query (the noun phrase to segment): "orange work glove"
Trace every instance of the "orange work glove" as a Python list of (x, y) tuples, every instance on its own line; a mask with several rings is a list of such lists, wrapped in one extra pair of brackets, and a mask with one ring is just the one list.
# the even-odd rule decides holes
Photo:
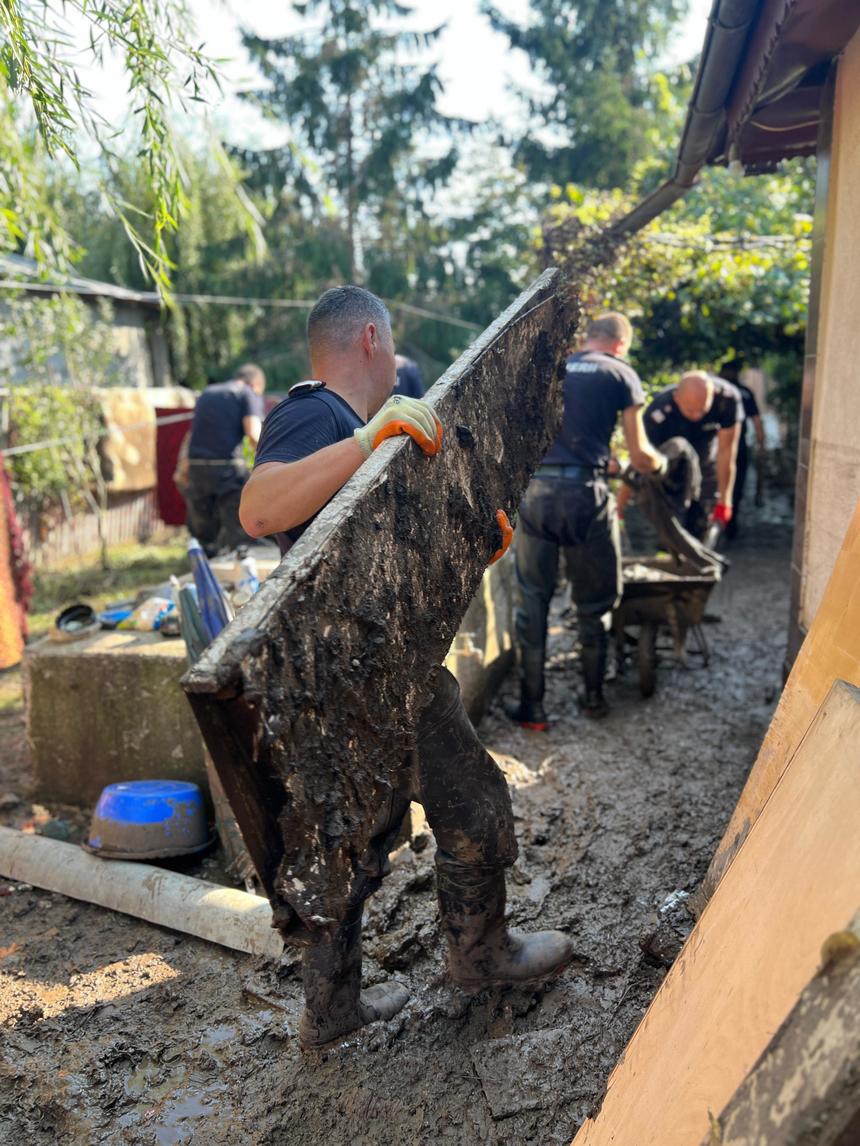
[(490, 565), (494, 564), (506, 553), (510, 546), (514, 535), (514, 530), (505, 511), (500, 509), (496, 514), (496, 521), (500, 529), (502, 540), (502, 545), (494, 554), (489, 562)]
[(409, 435), (427, 455), (435, 455), (441, 449), (443, 432), (441, 424), (432, 409), (426, 402), (401, 395), (396, 395), (388, 400), (380, 410), (366, 425), (354, 431), (354, 436), (366, 458), (386, 439), (403, 434)]

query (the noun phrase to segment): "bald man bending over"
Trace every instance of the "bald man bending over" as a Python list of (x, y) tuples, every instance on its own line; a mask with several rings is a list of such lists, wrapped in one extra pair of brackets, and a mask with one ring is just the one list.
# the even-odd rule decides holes
[(692, 371), (683, 375), (678, 384), (667, 388), (658, 393), (647, 408), (644, 417), (645, 430), (652, 445), (662, 447), (672, 439), (680, 438), (688, 441), (697, 454), (701, 470), (701, 496), (690, 505), (684, 525), (698, 540), (703, 540), (711, 521), (726, 527), (732, 518), (737, 450), (744, 415), (741, 394), (733, 384), (701, 371)]

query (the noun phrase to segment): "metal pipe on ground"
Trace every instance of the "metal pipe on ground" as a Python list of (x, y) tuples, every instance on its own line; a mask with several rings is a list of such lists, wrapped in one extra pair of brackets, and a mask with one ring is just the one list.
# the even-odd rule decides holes
[(0, 875), (112, 910), (243, 952), (277, 959), (283, 951), (282, 939), (272, 927), (272, 910), (265, 899), (143, 863), (101, 859), (88, 854), (76, 846), (0, 826)]

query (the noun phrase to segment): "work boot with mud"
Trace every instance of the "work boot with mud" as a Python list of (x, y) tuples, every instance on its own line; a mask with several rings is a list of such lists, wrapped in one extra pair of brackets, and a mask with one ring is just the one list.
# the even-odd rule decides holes
[(305, 997), (305, 1008), (299, 1024), (299, 1041), (303, 1050), (318, 1049), (367, 1024), (390, 1019), (402, 1009), (409, 997), (405, 989), (395, 983), (383, 983), (361, 991), (361, 925), (362, 905), (358, 903), (331, 940), (308, 948), (303, 952), (302, 969)]
[(521, 697), (519, 703), (505, 702), (504, 709), (507, 716), (514, 722), (531, 731), (547, 732), (550, 726), (543, 705), (544, 687), (544, 650), (520, 650)]
[(574, 948), (572, 940), (560, 931), (546, 931), (524, 934), (508, 930), (505, 924), (505, 878), (503, 870), (479, 865), (468, 865), (436, 854), (438, 892), (443, 932), (447, 940), (449, 974), (454, 983), (467, 993), (476, 994), (484, 990), (536, 986), (563, 970), (573, 958)]
[(578, 697), (581, 712), (589, 719), (599, 719), (608, 715), (609, 711), (609, 707), (601, 690), (591, 690), (585, 689)]
[(601, 633), (594, 643), (582, 641), (581, 660), (584, 688), (577, 697), (581, 712), (589, 719), (599, 719), (608, 715), (609, 707), (603, 695), (603, 685), (606, 674), (608, 643), (607, 637)]

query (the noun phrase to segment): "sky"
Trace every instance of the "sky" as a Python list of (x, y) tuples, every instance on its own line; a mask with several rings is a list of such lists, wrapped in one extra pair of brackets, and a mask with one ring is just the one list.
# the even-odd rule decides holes
[[(440, 107), (444, 113), (478, 121), (515, 114), (516, 104), (508, 89), (511, 84), (521, 86), (529, 83), (529, 70), (524, 54), (511, 51), (505, 38), (492, 30), (479, 10), (479, 0), (412, 0), (414, 28), (424, 30), (447, 25), (431, 54), (439, 63), (439, 74), (445, 87)], [(230, 143), (254, 146), (272, 146), (283, 141), (283, 136), (236, 96), (237, 90), (253, 85), (254, 71), (243, 55), (239, 32), (243, 26), (263, 36), (276, 37), (296, 30), (302, 23), (288, 4), (274, 5), (271, 0), (188, 0), (207, 54), (224, 60), (224, 98), (216, 101), (213, 110), (219, 130)], [(103, 70), (84, 69), (85, 81), (97, 96), (101, 112), (114, 123), (127, 111), (122, 70), (116, 61), (108, 61)], [(701, 48), (712, 0), (690, 0), (690, 11), (671, 48), (667, 62), (674, 63), (692, 58)], [(529, 0), (498, 0), (498, 6), (514, 19), (526, 16)]]

